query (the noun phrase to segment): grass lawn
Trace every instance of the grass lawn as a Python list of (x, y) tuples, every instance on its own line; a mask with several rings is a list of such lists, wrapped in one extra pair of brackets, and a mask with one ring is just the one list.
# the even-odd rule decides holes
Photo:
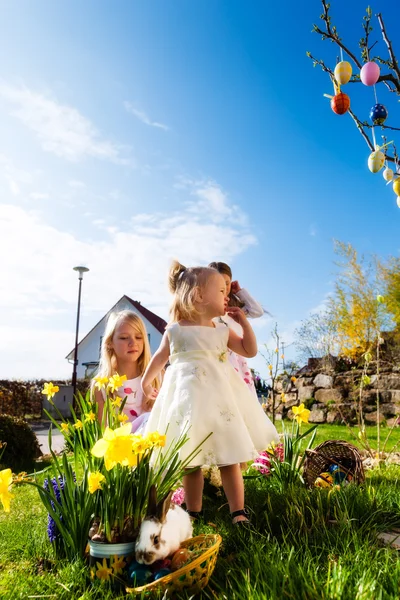
[[(400, 556), (396, 550), (381, 546), (377, 540), (377, 533), (400, 526), (400, 469), (397, 465), (368, 472), (366, 484), (361, 487), (349, 486), (341, 490), (321, 489), (307, 490), (300, 484), (281, 490), (274, 478), (246, 479), (246, 503), (251, 512), (254, 531), (243, 534), (231, 525), (225, 498), (214, 494), (215, 488), (207, 487), (204, 506), (206, 518), (195, 526), (195, 534), (218, 531), (224, 539), (214, 573), (209, 585), (200, 597), (204, 599), (255, 600), (295, 599), (304, 600), (375, 600), (398, 599), (400, 595)], [(46, 538), (47, 517), (35, 489), (25, 485), (14, 489), (11, 513), (7, 515), (0, 509), (0, 599), (7, 600), (26, 598), (44, 598), (89, 600), (123, 598), (99, 582), (91, 584), (86, 566), (80, 562), (52, 564), (52, 550)], [(317, 443), (329, 438), (348, 439), (345, 428), (336, 426), (322, 426)]]

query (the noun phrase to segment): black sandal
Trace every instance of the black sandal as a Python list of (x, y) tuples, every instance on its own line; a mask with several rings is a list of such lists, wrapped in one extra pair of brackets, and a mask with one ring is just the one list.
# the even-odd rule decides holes
[(203, 511), (196, 511), (186, 510), (186, 511), (192, 519), (192, 520), (196, 520), (203, 517)]
[(237, 521), (232, 525), (239, 526), (247, 526), (250, 524), (249, 515), (250, 517), (249, 513), (246, 509), (243, 509), (232, 512), (230, 515), (233, 520), (235, 517), (242, 516), (246, 517), (246, 519)]

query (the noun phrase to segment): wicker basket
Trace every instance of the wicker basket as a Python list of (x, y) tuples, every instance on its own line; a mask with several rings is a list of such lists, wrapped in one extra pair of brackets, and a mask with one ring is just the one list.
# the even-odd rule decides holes
[(339, 440), (329, 440), (318, 445), (315, 449), (306, 451), (306, 458), (304, 462), (304, 467), (303, 474), (305, 482), (310, 487), (314, 485), (315, 481), (321, 473), (326, 472), (329, 467), (333, 464), (337, 465), (346, 473), (352, 476), (352, 482), (359, 484), (364, 482), (365, 478), (361, 455), (356, 447), (347, 442)]
[(180, 569), (160, 579), (143, 586), (134, 588), (127, 587), (126, 592), (135, 596), (138, 596), (144, 592), (143, 597), (161, 596), (166, 592), (170, 596), (183, 590), (190, 594), (195, 594), (200, 592), (206, 586), (215, 567), (217, 557), (222, 539), (220, 535), (208, 534), (198, 536), (185, 541), (181, 545), (182, 548), (187, 548), (191, 551), (201, 551), (201, 554), (194, 560)]

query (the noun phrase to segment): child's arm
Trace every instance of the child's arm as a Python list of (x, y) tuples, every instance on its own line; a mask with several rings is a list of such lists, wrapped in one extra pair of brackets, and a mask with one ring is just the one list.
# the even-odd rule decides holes
[(152, 381), (158, 377), (168, 361), (170, 354), (170, 349), (167, 331), (163, 336), (162, 340), (158, 349), (153, 356), (146, 369), (142, 378), (141, 385), (143, 393), (146, 397), (152, 397), (154, 390), (151, 384)]
[(101, 424), (102, 423), (104, 407), (105, 401), (104, 403), (104, 398), (101, 390), (94, 390), (94, 401), (97, 403), (98, 407), (98, 420)]
[(257, 342), (254, 332), (243, 311), (238, 307), (229, 307), (227, 311), (228, 315), (241, 325), (243, 332), (242, 338), (231, 329), (229, 331), (228, 347), (234, 352), (247, 358), (255, 357), (258, 351)]
[(265, 312), (263, 307), (252, 297), (246, 289), (240, 287), (239, 282), (233, 280), (232, 284), (232, 292), (244, 303), (244, 307), (242, 309), (245, 313), (247, 317), (254, 318), (258, 318), (264, 315)]

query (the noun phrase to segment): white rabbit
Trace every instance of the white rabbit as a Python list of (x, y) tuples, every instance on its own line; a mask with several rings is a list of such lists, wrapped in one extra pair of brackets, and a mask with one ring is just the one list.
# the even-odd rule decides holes
[(193, 529), (191, 518), (187, 512), (177, 505), (171, 503), (172, 491), (161, 501), (157, 505), (156, 487), (152, 485), (149, 492), (149, 498), (147, 512), (146, 516), (141, 524), (135, 547), (136, 559), (137, 562), (149, 565), (158, 560), (166, 558), (178, 550), (182, 542), (187, 539), (192, 537)]

